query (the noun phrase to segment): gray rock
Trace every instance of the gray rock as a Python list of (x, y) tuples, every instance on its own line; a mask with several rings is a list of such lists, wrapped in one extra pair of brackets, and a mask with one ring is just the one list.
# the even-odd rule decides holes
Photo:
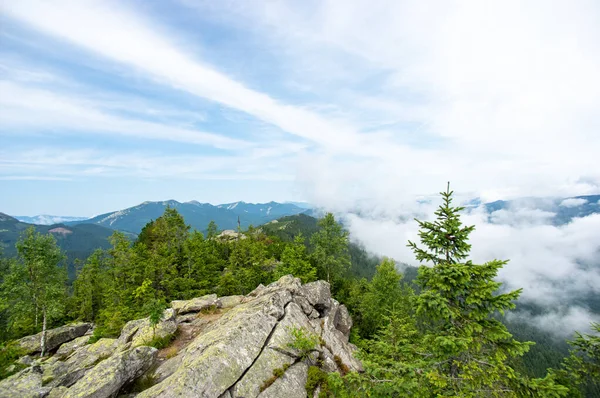
[(350, 315), (347, 309), (344, 305), (338, 305), (337, 310), (333, 315), (333, 322), (334, 326), (337, 330), (341, 331), (346, 338), (346, 343), (348, 340), (353, 323)]
[(116, 339), (103, 338), (92, 344), (86, 345), (77, 349), (64, 361), (55, 360), (46, 362), (43, 366), (43, 378), (44, 384), (53, 387), (64, 386), (68, 387), (75, 383), (93, 367), (97, 364), (113, 355), (118, 346)]
[(155, 338), (163, 338), (173, 335), (177, 329), (177, 324), (175, 318), (175, 311), (172, 309), (166, 309), (163, 314), (162, 319), (154, 328), (151, 324), (149, 318), (134, 320), (127, 323), (124, 327), (118, 340), (118, 344), (122, 349), (126, 349), (149, 344), (150, 341)]
[(171, 307), (175, 310), (176, 314), (183, 314), (191, 312), (198, 312), (206, 309), (212, 307), (217, 307), (217, 294), (210, 294), (205, 296), (200, 297), (189, 300), (176, 300), (171, 302)]
[(152, 347), (143, 346), (133, 348), (126, 351), (116, 353), (108, 359), (100, 363), (91, 370), (65, 393), (63, 398), (78, 398), (82, 397), (91, 398), (107, 398), (116, 394), (123, 385), (134, 380), (140, 376), (151, 367), (156, 359), (158, 350)]
[(240, 304), (244, 298), (244, 296), (239, 295), (236, 295), (232, 296), (226, 296), (222, 297), (217, 300), (217, 306), (220, 308), (229, 308), (234, 307)]
[[(277, 318), (269, 313), (283, 313), (283, 308), (291, 298), (290, 291), (280, 290), (257, 298), (233, 308), (222, 316), (209, 330), (195, 338), (180, 354), (182, 358), (178, 369), (164, 380), (141, 393), (138, 398), (155, 397), (218, 397), (235, 384), (260, 354), (269, 336), (277, 323)], [(276, 310), (275, 306), (282, 306)]]
[(331, 304), (331, 299), (330, 284), (324, 281), (321, 280), (305, 284), (299, 291), (298, 294), (305, 297), (308, 301), (320, 314), (324, 314), (326, 310), (330, 308)]
[(64, 343), (60, 346), (55, 355), (59, 359), (68, 357), (70, 355), (79, 348), (83, 347), (87, 344), (91, 337), (91, 335), (84, 335), (73, 340), (69, 342)]
[(25, 355), (17, 360), (18, 363), (23, 365), (30, 366), (34, 364), (34, 360), (28, 355)]
[(41, 369), (37, 366), (32, 366), (17, 373), (1, 381), (0, 382), (0, 397), (38, 398), (45, 397), (50, 392), (51, 388), (42, 386), (42, 376)]
[(272, 377), (274, 369), (281, 368), (285, 365), (291, 365), (298, 357), (299, 353), (287, 345), (294, 341), (290, 332), (293, 328), (303, 329), (308, 333), (314, 333), (313, 329), (299, 306), (292, 302), (287, 305), (284, 317), (275, 328), (265, 348), (260, 355), (244, 375), (242, 379), (235, 385), (233, 392), (235, 397), (254, 398), (258, 396), (260, 392), (260, 388), (264, 381)]
[(50, 392), (46, 398), (62, 398), (68, 390), (68, 388), (67, 387), (59, 386), (60, 387), (53, 388)]
[(294, 298), (294, 302), (300, 306), (306, 315), (310, 315), (314, 310), (314, 309), (306, 297), (302, 296), (295, 296)]
[[(91, 325), (90, 323), (78, 323), (80, 324), (68, 325), (53, 329), (47, 330), (46, 339), (46, 351), (52, 351), (64, 343), (70, 341), (83, 335), (90, 329)], [(28, 354), (39, 352), (41, 351), (41, 332), (35, 335), (27, 336), (19, 340), (18, 343), (24, 351)]]
[(198, 315), (197, 313), (189, 313), (184, 315), (178, 316), (176, 318), (176, 322), (177, 324), (186, 323), (190, 323), (196, 319)]
[(282, 397), (291, 398), (306, 398), (307, 395), (305, 386), (307, 379), (308, 366), (305, 363), (299, 362), (290, 367), (284, 374), (283, 376), (279, 378), (268, 388), (258, 395), (259, 398), (278, 398)]
[(353, 355), (357, 349), (353, 344), (348, 343), (348, 337), (335, 327), (335, 314), (339, 308), (339, 304), (335, 301), (332, 300), (333, 305), (330, 311), (330, 316), (319, 319), (311, 320), (311, 324), (320, 334), (326, 346), (334, 356), (339, 358), (343, 364), (347, 366), (349, 370), (363, 372), (362, 364)]

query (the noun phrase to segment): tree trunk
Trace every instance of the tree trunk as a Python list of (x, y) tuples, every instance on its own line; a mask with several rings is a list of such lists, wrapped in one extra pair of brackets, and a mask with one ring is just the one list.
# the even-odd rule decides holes
[(46, 343), (46, 338), (47, 318), (46, 308), (44, 305), (43, 310), (43, 328), (41, 336), (41, 351), (40, 356), (43, 357), (45, 353)]

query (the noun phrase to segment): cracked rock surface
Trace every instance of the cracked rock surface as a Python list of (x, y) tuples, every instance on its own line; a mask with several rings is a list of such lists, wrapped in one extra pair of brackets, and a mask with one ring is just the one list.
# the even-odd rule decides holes
[[(309, 366), (318, 365), (327, 372), (340, 371), (339, 366), (355, 371), (362, 371), (361, 363), (353, 357), (356, 347), (348, 342), (352, 321), (346, 308), (331, 297), (329, 283), (321, 281), (301, 285), (300, 280), (289, 275), (267, 286), (262, 285), (246, 296), (231, 296), (218, 298), (212, 295), (186, 301), (173, 301), (171, 309), (166, 310), (161, 323), (156, 329), (161, 334), (175, 333), (176, 337), (171, 346), (160, 351), (144, 345), (150, 332), (148, 319), (131, 321), (122, 329), (119, 339), (103, 339), (91, 345), (75, 334), (59, 348), (55, 355), (7, 379), (0, 382), (0, 391), (11, 389), (21, 392), (23, 396), (78, 397), (165, 397), (264, 398), (271, 397), (306, 398), (305, 385)], [(311, 352), (300, 352), (290, 345), (295, 341), (292, 331), (300, 329), (318, 342)], [(131, 388), (136, 379), (144, 378), (142, 391)]]

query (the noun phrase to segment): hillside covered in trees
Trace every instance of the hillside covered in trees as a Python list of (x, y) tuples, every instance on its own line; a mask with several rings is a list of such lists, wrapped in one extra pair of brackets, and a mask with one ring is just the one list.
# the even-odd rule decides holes
[(359, 348), (357, 355), (364, 369), (351, 369), (328, 373), (317, 367), (309, 367), (305, 386), (310, 395), (317, 391), (320, 397), (424, 397), (447, 396), (474, 397), (561, 397), (598, 396), (600, 372), (599, 338), (593, 335), (578, 335), (571, 343), (571, 352), (562, 360), (556, 360), (563, 352), (552, 353), (551, 370), (538, 364), (543, 360), (544, 351), (537, 351), (535, 357), (526, 357), (534, 343), (517, 339), (536, 333), (513, 325), (520, 332), (512, 335), (504, 320), (505, 313), (515, 308), (521, 290), (505, 291), (495, 278), (505, 259), (491, 259), (483, 264), (473, 264), (469, 258), (470, 246), (468, 238), (474, 227), (461, 225), (460, 213), (463, 209), (452, 205), (452, 191), (444, 191), (434, 222), (420, 222), (420, 242), (398, 242), (409, 245), (420, 265), (416, 274), (404, 277), (392, 259), (376, 259), (349, 241), (348, 234), (330, 213), (318, 221), (305, 215), (287, 217), (224, 237), (213, 221), (206, 228), (206, 234), (191, 229), (176, 209), (167, 207), (162, 216), (146, 224), (134, 241), (117, 230), (110, 236), (110, 247), (96, 250), (77, 271), (76, 279), (69, 284), (63, 253), (57, 246), (54, 236), (27, 229), (16, 245), (16, 256), (2, 257), (0, 267), (0, 339), (2, 346), (0, 357), (0, 377), (5, 378), (25, 367), (18, 360), (23, 353), (16, 339), (41, 332), (41, 358), (46, 355), (45, 330), (72, 322), (89, 322), (96, 325), (89, 343), (119, 335), (129, 321), (147, 317), (155, 325), (173, 300), (188, 300), (213, 293), (219, 296), (246, 296), (260, 286), (268, 285), (290, 274), (304, 283), (323, 280), (330, 284), (333, 297), (348, 308), (353, 320), (349, 340)]

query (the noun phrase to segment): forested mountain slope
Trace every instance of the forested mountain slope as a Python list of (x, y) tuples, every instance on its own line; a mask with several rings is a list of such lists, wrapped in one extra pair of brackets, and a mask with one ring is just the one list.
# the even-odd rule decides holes
[[(126, 231), (138, 234), (147, 223), (160, 217), (167, 207), (175, 208), (193, 229), (204, 231), (210, 221), (214, 221), (221, 229), (236, 229), (239, 221), (244, 229), (250, 225), (257, 226), (283, 216), (303, 213), (307, 210), (290, 203), (285, 204), (274, 202), (262, 204), (256, 204), (241, 202), (237, 202), (215, 206), (208, 203), (202, 203), (195, 201), (181, 203), (174, 200), (157, 202), (145, 202), (139, 205), (126, 209), (100, 215), (82, 222), (101, 225), (116, 230)], [(69, 224), (76, 224), (80, 221)]]
[(14, 256), (16, 253), (15, 245), (25, 230), (30, 227), (43, 234), (50, 233), (56, 240), (59, 247), (65, 252), (68, 269), (69, 277), (72, 281), (75, 277), (75, 263), (77, 260), (84, 262), (95, 249), (107, 249), (110, 245), (108, 238), (114, 233), (111, 229), (95, 224), (87, 224), (67, 225), (63, 224), (45, 225), (35, 225), (21, 222), (14, 218), (3, 213), (0, 213), (0, 247), (6, 256)]

